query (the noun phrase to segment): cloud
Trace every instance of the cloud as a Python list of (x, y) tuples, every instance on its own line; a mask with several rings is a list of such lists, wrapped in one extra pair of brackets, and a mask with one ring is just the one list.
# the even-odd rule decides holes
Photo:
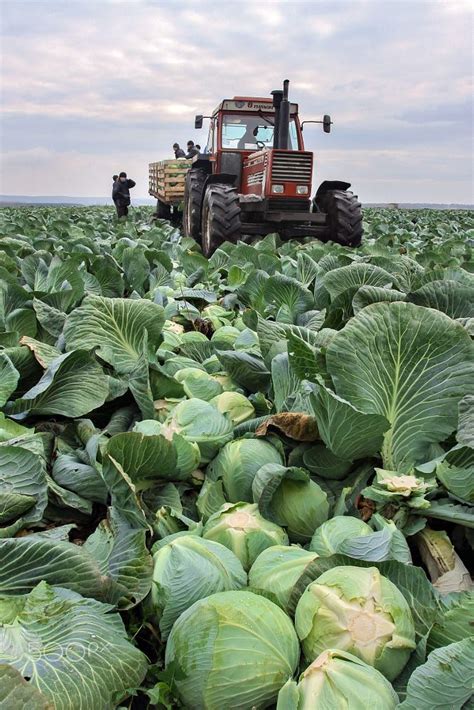
[[(205, 143), (205, 130), (197, 134), (193, 128), (194, 113), (209, 113), (222, 98), (236, 94), (265, 95), (288, 76), (293, 99), (299, 101), (302, 117), (318, 118), (324, 113), (332, 113), (335, 129), (329, 137), (309, 125), (305, 133), (308, 148), (316, 150), (322, 171), (340, 170), (340, 178), (350, 171), (363, 200), (371, 201), (382, 192), (385, 200), (425, 199), (447, 201), (471, 201), (468, 164), (472, 111), (470, 6), (460, 0), (397, 2), (390, 0), (264, 2), (221, 3), (214, 0), (163, 2), (143, 1), (23, 2), (4, 0), (2, 7), (2, 148), (9, 153), (3, 175), (3, 192), (61, 194), (82, 188), (76, 171), (88, 171), (86, 194), (103, 194), (108, 187), (109, 166), (125, 165), (136, 174), (139, 195), (146, 195), (147, 162), (168, 155), (174, 139), (182, 143), (192, 136)], [(453, 174), (466, 176), (461, 183), (447, 180), (446, 162), (453, 166)], [(393, 165), (402, 165), (407, 174), (398, 178)], [(31, 171), (25, 170), (24, 155), (30, 151)], [(35, 189), (40, 166), (42, 174), (42, 189)], [(401, 164), (393, 156), (404, 156)]]

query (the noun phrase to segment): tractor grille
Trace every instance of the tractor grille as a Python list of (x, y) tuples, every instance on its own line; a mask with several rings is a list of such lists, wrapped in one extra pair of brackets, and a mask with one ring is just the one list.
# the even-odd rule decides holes
[(312, 173), (312, 153), (290, 152), (280, 152), (277, 150), (273, 152), (272, 169), (272, 182), (286, 181), (297, 182), (302, 184), (311, 183)]
[(302, 198), (272, 198), (268, 200), (268, 211), (309, 211), (309, 200)]

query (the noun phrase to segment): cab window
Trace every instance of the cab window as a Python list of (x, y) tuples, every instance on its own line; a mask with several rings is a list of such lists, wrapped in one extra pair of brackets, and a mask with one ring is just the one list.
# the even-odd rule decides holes
[[(230, 115), (228, 114), (223, 116), (222, 130), (222, 149), (245, 150), (257, 150), (263, 147), (273, 147), (273, 139), (274, 127), (263, 118), (258, 116), (248, 116), (240, 114)], [(289, 148), (294, 150), (298, 149), (298, 138), (294, 119), (290, 119), (289, 136)], [(273, 116), (269, 116), (269, 120), (273, 121)]]

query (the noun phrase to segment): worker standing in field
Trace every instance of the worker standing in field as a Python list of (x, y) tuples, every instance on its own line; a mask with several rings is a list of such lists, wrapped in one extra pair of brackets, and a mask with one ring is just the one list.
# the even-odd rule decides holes
[(185, 158), (185, 153), (183, 149), (181, 149), (178, 143), (174, 143), (173, 146), (173, 148), (175, 156), (176, 159), (181, 158)]
[(112, 195), (112, 199), (117, 210), (117, 206), (116, 199), (114, 196), (114, 186), (115, 184), (118, 180), (118, 173), (117, 175), (113, 175), (113, 182)]
[(121, 172), (113, 185), (112, 197), (117, 211), (118, 218), (128, 215), (128, 208), (131, 202), (129, 190), (136, 185), (135, 181), (127, 178), (127, 174), (125, 172)]

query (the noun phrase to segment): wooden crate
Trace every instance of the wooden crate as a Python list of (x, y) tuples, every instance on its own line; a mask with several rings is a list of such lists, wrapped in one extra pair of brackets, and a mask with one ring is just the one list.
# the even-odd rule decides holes
[(178, 159), (180, 160), (165, 160), (149, 164), (149, 193), (167, 204), (177, 203), (183, 199), (185, 178), (187, 172), (192, 163), (191, 160)]

